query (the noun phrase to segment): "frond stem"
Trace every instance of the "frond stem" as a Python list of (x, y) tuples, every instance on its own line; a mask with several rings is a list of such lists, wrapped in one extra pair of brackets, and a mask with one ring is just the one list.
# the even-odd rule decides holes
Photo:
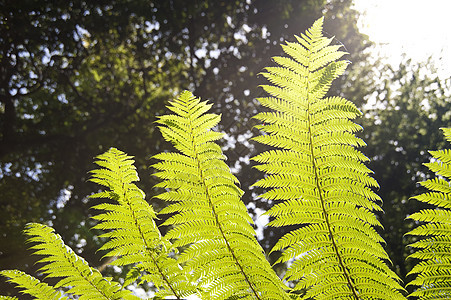
[[(164, 273), (163, 271), (158, 264), (153, 254), (153, 253), (148, 250), (152, 248), (147, 244), (147, 241), (141, 229), (141, 226), (138, 224), (134, 209), (131, 207), (131, 203), (127, 200), (127, 205), (132, 213), (132, 215), (135, 225), (138, 229), (140, 236), (144, 243), (146, 251), (149, 253), (151, 258), (158, 270), (162, 278), (167, 285), (170, 289), (175, 297), (179, 300), (181, 300), (180, 296), (178, 295), (177, 295), (176, 291), (172, 286), (167, 277)], [(125, 184), (123, 183), (122, 182), (124, 192), (124, 196), (123, 194), (124, 199), (127, 199), (126, 194)]]
[(79, 270), (79, 269), (73, 262), (70, 256), (67, 255), (67, 252), (64, 252), (64, 256), (70, 263), (75, 270), (77, 270), (77, 271), (83, 279), (84, 279), (96, 290), (106, 299), (111, 300), (113, 299), (109, 297), (102, 291), (104, 290), (100, 289), (95, 285), (85, 276), (83, 272)]
[[(212, 202), (209, 189), (206, 182), (200, 163), (199, 155), (198, 154), (194, 140), (192, 140), (195, 156), (197, 162), (198, 170), (200, 171), (200, 175), (202, 184), (205, 188), (206, 195), (210, 206), (214, 215), (216, 223), (219, 229), (228, 249), (232, 256), (235, 263), (239, 268), (242, 275), (244, 276), (245, 280), (251, 289), (256, 299), (261, 300), (260, 296), (250, 281), (243, 268), (239, 262), (225, 235), (225, 233), (220, 222), (213, 203)], [(193, 135), (192, 128), (192, 123), (190, 118), (191, 137)]]
[[(338, 262), (342, 270), (347, 282), (347, 284), (356, 300), (360, 299), (357, 292), (353, 282), (343, 261), (334, 237), (334, 233), (332, 231), (332, 227), (329, 220), (328, 213), (325, 206), (325, 202), (323, 197), (321, 185), (315, 158), (314, 154), (311, 118), (310, 109), (310, 101), (307, 101), (308, 128), (309, 136), (310, 154), (314, 172), (315, 174), (315, 181), (321, 203), (322, 209), (329, 234), (330, 239), (332, 243), (334, 250), (338, 259)], [(307, 83), (307, 92), (310, 86)]]

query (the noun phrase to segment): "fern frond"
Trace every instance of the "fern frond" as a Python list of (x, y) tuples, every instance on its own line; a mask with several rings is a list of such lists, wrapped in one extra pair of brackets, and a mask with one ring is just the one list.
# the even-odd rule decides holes
[(174, 259), (167, 256), (172, 250), (171, 244), (161, 236), (154, 220), (156, 215), (152, 207), (145, 200), (145, 194), (134, 183), (138, 178), (132, 157), (128, 156), (123, 152), (112, 147), (110, 150), (103, 154), (98, 156), (95, 163), (102, 168), (91, 171), (93, 175), (92, 181), (107, 187), (107, 190), (91, 196), (92, 199), (100, 197), (115, 200), (116, 204), (102, 203), (92, 208), (103, 212), (93, 217), (100, 222), (94, 228), (108, 231), (100, 236), (106, 237), (110, 240), (99, 249), (108, 251), (105, 257), (119, 257), (111, 263), (117, 265), (134, 265), (135, 269), (145, 273), (141, 278), (152, 283), (159, 289), (157, 296), (162, 297), (174, 295), (178, 300), (193, 293), (194, 289), (190, 281)]
[[(451, 298), (451, 209), (451, 185), (449, 181), (451, 178), (451, 150), (447, 150), (429, 151), (434, 159), (438, 161), (424, 164), (430, 169), (442, 177), (427, 180), (419, 184), (427, 188), (432, 191), (412, 198), (419, 201), (435, 205), (437, 209), (425, 209), (411, 215), (407, 218), (423, 223), (406, 234), (421, 237), (420, 241), (408, 245), (417, 250), (407, 258), (415, 258), (421, 260), (407, 275), (416, 275), (415, 279), (408, 283), (411, 285), (415, 285), (420, 287), (410, 295), (421, 299), (428, 299)], [(442, 128), (446, 139), (451, 143), (451, 128)]]
[[(9, 282), (17, 284), (19, 288), (25, 289), (20, 293), (25, 293), (30, 295), (40, 300), (57, 299), (63, 300), (68, 298), (62, 295), (61, 291), (58, 291), (52, 287), (36, 278), (18, 270), (0, 270), (0, 275), (7, 277)], [(17, 299), (12, 297), (8, 298), (5, 296), (0, 296), (0, 299)]]
[(293, 261), (284, 278), (297, 281), (295, 290), (307, 289), (304, 299), (404, 299), (398, 277), (385, 263), (390, 260), (382, 246), (383, 241), (374, 227), (381, 226), (373, 211), (382, 211), (379, 205), (380, 199), (370, 188), (379, 186), (369, 174), (373, 173), (362, 163), (369, 160), (354, 147), (365, 146), (365, 142), (353, 134), (362, 128), (351, 121), (362, 114), (354, 104), (341, 97), (325, 97), (333, 80), (343, 73), (348, 62), (338, 61), (345, 53), (338, 50), (338, 46), (330, 45), (332, 40), (322, 36), (323, 19), (318, 19), (306, 33), (296, 38), (298, 42), (288, 42), (282, 46), (288, 57), (277, 57), (273, 60), (281, 67), (266, 68), (263, 76), (272, 84), (261, 86), (271, 97), (259, 98), (260, 103), (274, 111), (256, 114), (255, 118), (264, 123), (256, 127), (265, 134), (254, 138), (257, 142), (278, 148), (256, 156), (252, 159), (260, 163), (256, 168), (269, 174), (254, 185), (267, 189), (262, 198), (281, 201), (266, 213), (274, 218), (268, 225), (273, 226), (300, 225), (300, 227), (281, 238), (272, 250), (284, 250), (279, 262)]
[(54, 232), (52, 228), (45, 225), (34, 223), (29, 223), (24, 231), (29, 237), (26, 242), (35, 244), (29, 248), (35, 250), (34, 254), (45, 256), (38, 261), (45, 264), (39, 270), (48, 277), (61, 278), (54, 288), (65, 287), (69, 288), (67, 293), (81, 296), (77, 299), (139, 299), (126, 290), (122, 290), (121, 286), (117, 283), (108, 278), (103, 277), (98, 270), (89, 266), (85, 260), (74, 253), (74, 251), (64, 244), (60, 236)]
[(173, 215), (163, 224), (172, 226), (165, 237), (174, 241), (174, 246), (185, 247), (179, 258), (179, 262), (199, 280), (206, 299), (225, 299), (229, 298), (250, 299), (288, 299), (281, 281), (274, 272), (267, 261), (262, 250), (255, 237), (255, 232), (251, 225), (252, 220), (240, 198), (243, 192), (236, 186), (237, 180), (231, 173), (224, 161), (225, 158), (219, 146), (213, 142), (223, 135), (211, 130), (220, 120), (220, 116), (206, 113), (211, 106), (195, 97), (189, 92), (183, 92), (178, 98), (172, 101), (168, 107), (174, 114), (162, 116), (158, 121), (164, 139), (172, 143), (180, 153), (162, 153), (153, 157), (161, 161), (152, 166), (159, 171), (154, 175), (164, 180), (156, 186), (166, 188), (166, 192), (157, 197), (171, 203), (159, 213)]

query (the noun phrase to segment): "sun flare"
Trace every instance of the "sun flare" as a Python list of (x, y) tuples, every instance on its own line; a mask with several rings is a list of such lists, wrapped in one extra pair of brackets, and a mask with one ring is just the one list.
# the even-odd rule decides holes
[(396, 0), (398, 1), (384, 0), (371, 1), (365, 0), (355, 0), (355, 8), (363, 14), (359, 21), (359, 26), (361, 31), (369, 36), (370, 39), (378, 44), (378, 50), (387, 56), (388, 62), (396, 65), (400, 62), (401, 56), (404, 53), (409, 57), (416, 61), (423, 61), (432, 56), (437, 65), (435, 66), (446, 76), (451, 76), (451, 33), (448, 28), (451, 28), (451, 20), (449, 13), (451, 6), (451, 1), (443, 0), (422, 1), (418, 0)]

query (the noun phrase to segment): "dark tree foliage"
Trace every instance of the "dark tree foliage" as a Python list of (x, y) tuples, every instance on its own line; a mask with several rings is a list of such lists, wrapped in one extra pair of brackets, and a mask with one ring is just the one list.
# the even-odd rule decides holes
[(412, 237), (404, 237), (404, 234), (412, 229), (413, 223), (403, 219), (409, 215), (424, 208), (426, 204), (408, 199), (423, 192), (418, 183), (433, 176), (422, 163), (428, 163), (431, 157), (427, 150), (443, 149), (447, 146), (440, 128), (449, 126), (451, 122), (451, 103), (450, 99), (451, 81), (439, 78), (432, 62), (414, 63), (405, 58), (398, 68), (386, 67), (382, 69), (377, 77), (380, 79), (374, 91), (367, 95), (367, 104), (364, 109), (365, 116), (361, 121), (365, 129), (364, 138), (368, 145), (365, 150), (366, 155), (371, 159), (369, 166), (380, 186), (378, 193), (384, 201), (384, 214), (380, 216), (385, 230), (381, 233), (387, 243), (387, 250), (393, 262), (396, 271), (406, 283), (412, 278), (404, 278), (413, 265), (413, 261), (404, 261), (410, 253), (406, 245), (412, 242)]

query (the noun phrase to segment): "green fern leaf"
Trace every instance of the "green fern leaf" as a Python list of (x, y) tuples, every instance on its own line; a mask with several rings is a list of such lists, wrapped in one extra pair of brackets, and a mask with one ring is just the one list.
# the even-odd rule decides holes
[(272, 84), (261, 86), (271, 97), (259, 98), (260, 103), (274, 111), (261, 113), (254, 116), (264, 124), (256, 127), (265, 134), (254, 138), (257, 142), (278, 148), (256, 156), (252, 159), (261, 164), (256, 167), (268, 175), (254, 185), (268, 189), (261, 197), (281, 201), (266, 213), (273, 218), (269, 226), (299, 225), (299, 228), (283, 236), (271, 251), (284, 250), (279, 262), (293, 261), (285, 275), (286, 279), (297, 281), (295, 290), (307, 289), (304, 299), (404, 299), (398, 277), (387, 266), (388, 257), (382, 246), (383, 241), (374, 228), (381, 225), (372, 211), (381, 209), (378, 204), (380, 198), (369, 188), (378, 186), (377, 182), (368, 175), (372, 173), (362, 162), (369, 160), (354, 148), (366, 144), (353, 133), (362, 129), (350, 120), (362, 114), (355, 105), (342, 97), (325, 97), (333, 80), (344, 72), (348, 62), (336, 61), (346, 53), (338, 51), (339, 46), (330, 45), (332, 40), (322, 36), (323, 19), (318, 19), (306, 33), (296, 38), (297, 42), (288, 42), (282, 46), (288, 57), (277, 57), (273, 60), (280, 66), (267, 68), (263, 75)]
[[(17, 284), (19, 288), (25, 289), (22, 292), (30, 295), (34, 297), (39, 300), (58, 299), (64, 300), (69, 298), (63, 296), (61, 292), (56, 290), (52, 287), (45, 283), (21, 271), (17, 270), (4, 270), (0, 271), (0, 275), (7, 277), (9, 282)], [(8, 298), (5, 296), (0, 296), (0, 299), (17, 299), (12, 297)]]
[[(451, 178), (451, 151), (447, 148), (446, 150), (430, 151), (431, 155), (436, 161), (424, 164), (431, 170), (437, 173), (439, 177), (422, 182), (420, 184), (432, 191), (412, 198), (423, 202), (435, 205), (438, 209), (425, 209), (411, 215), (407, 218), (423, 223), (406, 234), (422, 238), (409, 246), (417, 250), (407, 258), (415, 258), (421, 260), (407, 275), (416, 275), (415, 279), (408, 283), (420, 287), (410, 295), (422, 299), (438, 299), (451, 298), (451, 210), (451, 191), (449, 179)], [(442, 128), (446, 139), (451, 143), (451, 128)]]
[(108, 278), (103, 277), (99, 271), (89, 266), (85, 260), (74, 253), (74, 251), (64, 244), (60, 236), (54, 232), (52, 228), (45, 225), (34, 223), (29, 223), (24, 231), (29, 237), (26, 242), (35, 244), (29, 248), (35, 250), (34, 254), (45, 256), (38, 261), (45, 264), (39, 270), (48, 277), (61, 278), (54, 288), (65, 287), (69, 288), (67, 293), (81, 296), (77, 299), (139, 299), (126, 290), (122, 290), (120, 285)]
[(174, 259), (167, 256), (172, 250), (171, 244), (161, 236), (154, 221), (156, 215), (152, 207), (145, 200), (145, 195), (133, 182), (137, 181), (138, 177), (131, 157), (112, 147), (110, 150), (103, 154), (98, 156), (96, 162), (101, 168), (91, 171), (93, 175), (92, 181), (109, 188), (107, 190), (91, 196), (91, 198), (107, 198), (115, 200), (117, 204), (103, 203), (94, 207), (103, 213), (92, 217), (100, 222), (94, 228), (108, 231), (100, 236), (109, 238), (108, 242), (103, 245), (99, 250), (108, 250), (106, 257), (118, 257), (110, 264), (122, 266), (130, 264), (136, 266), (132, 273), (137, 276), (127, 277), (127, 284), (139, 275), (133, 272), (138, 270), (144, 273), (140, 279), (153, 283), (159, 290), (156, 296), (162, 297), (174, 295), (178, 300), (193, 293), (194, 289), (190, 281)]
[(162, 153), (153, 157), (161, 161), (152, 166), (159, 171), (155, 175), (164, 181), (156, 185), (167, 191), (157, 197), (171, 203), (159, 213), (173, 215), (163, 224), (173, 226), (165, 237), (174, 241), (174, 246), (185, 247), (178, 260), (199, 280), (203, 292), (200, 296), (207, 299), (288, 299), (283, 289), (283, 285), (268, 263), (260, 246), (255, 238), (255, 232), (251, 225), (252, 220), (240, 198), (243, 192), (236, 186), (237, 180), (230, 172), (220, 147), (213, 142), (223, 135), (210, 129), (218, 124), (220, 116), (206, 113), (211, 105), (196, 98), (189, 92), (183, 92), (178, 98), (170, 102), (169, 108), (174, 114), (162, 116), (158, 121), (164, 139), (172, 143), (180, 153)]

